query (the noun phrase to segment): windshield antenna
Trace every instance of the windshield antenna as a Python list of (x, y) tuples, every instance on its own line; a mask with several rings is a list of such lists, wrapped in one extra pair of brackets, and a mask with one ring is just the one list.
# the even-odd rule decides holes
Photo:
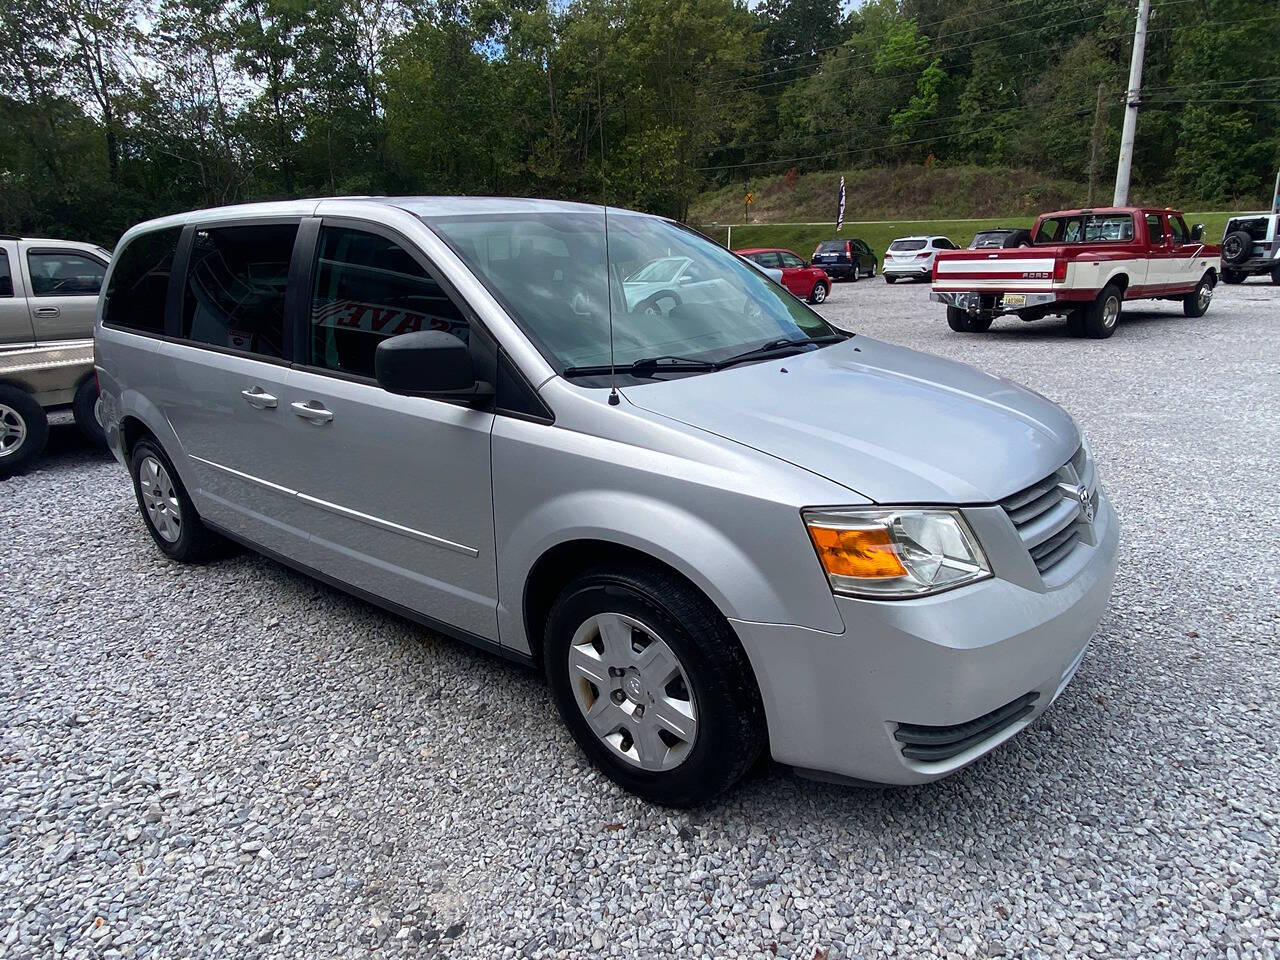
[(604, 230), (606, 265), (608, 317), (609, 329), (610, 365), (610, 392), (608, 398), (608, 404), (616, 406), (621, 402), (616, 386), (616, 371), (612, 314), (612, 275), (609, 248), (608, 215), (608, 206), (606, 201), (602, 206), (604, 217)]

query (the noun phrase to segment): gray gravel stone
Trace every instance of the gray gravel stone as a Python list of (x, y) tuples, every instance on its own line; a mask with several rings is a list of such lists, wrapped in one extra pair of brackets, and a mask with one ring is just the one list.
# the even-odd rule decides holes
[(167, 563), (147, 540), (122, 469), (60, 427), (35, 471), (0, 483), (0, 938), (7, 958), (108, 957), (693, 957), (1068, 956), (1258, 957), (1280, 953), (1280, 833), (1277, 641), (1280, 601), (1280, 289), (1256, 283), (1220, 290), (1206, 318), (1187, 321), (1173, 305), (1135, 305), (1110, 341), (1069, 340), (1061, 323), (999, 320), (988, 335), (952, 334), (925, 287), (875, 281), (837, 285), (823, 313), (863, 333), (963, 360), (1027, 384), (1066, 406), (1088, 432), (1125, 529), (1115, 596), (1077, 679), (1040, 722), (975, 766), (929, 787), (876, 791), (822, 785), (766, 768), (717, 805), (681, 814), (644, 805), (591, 771), (560, 725), (539, 676), (428, 632), (248, 553), (194, 569)]

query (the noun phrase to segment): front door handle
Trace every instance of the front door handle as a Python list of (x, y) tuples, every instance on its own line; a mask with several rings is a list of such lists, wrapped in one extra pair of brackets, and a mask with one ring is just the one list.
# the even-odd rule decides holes
[(37, 319), (56, 319), (60, 317), (61, 312), (59, 307), (53, 306), (38, 307), (35, 311), (35, 315)]
[(321, 424), (333, 421), (334, 413), (325, 408), (321, 402), (316, 400), (304, 402), (294, 402), (290, 404), (295, 414), (313, 423)]
[(242, 390), (241, 394), (250, 405), (258, 409), (273, 409), (277, 407), (277, 398), (267, 393), (259, 386), (255, 386), (249, 389)]

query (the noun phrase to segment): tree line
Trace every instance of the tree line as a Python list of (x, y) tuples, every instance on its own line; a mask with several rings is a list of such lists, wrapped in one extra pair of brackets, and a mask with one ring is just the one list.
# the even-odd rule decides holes
[[(321, 195), (439, 193), (512, 194), (602, 200), (682, 218), (700, 189), (787, 171), (898, 165), (988, 164), (1025, 166), (1106, 188), (1114, 168), (1133, 31), (1133, 7), (1116, 0), (870, 0), (846, 12), (831, 0), (493, 0), (6, 0), (0, 8), (0, 232), (57, 235), (110, 243), (132, 222), (170, 212), (248, 200)], [(1172, 202), (1263, 202), (1280, 159), (1280, 17), (1273, 0), (1155, 0), (1148, 46), (1134, 181), (1162, 187)]]

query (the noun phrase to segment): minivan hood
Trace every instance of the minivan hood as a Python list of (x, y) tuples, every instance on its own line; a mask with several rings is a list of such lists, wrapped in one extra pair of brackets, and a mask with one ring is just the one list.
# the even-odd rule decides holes
[(1028, 389), (965, 365), (858, 335), (839, 344), (782, 359), (741, 366), (715, 373), (623, 388), (626, 398), (642, 409), (737, 442), (792, 463), (842, 485), (877, 503), (990, 503), (1031, 485), (1064, 464), (1082, 441), (1073, 420), (1061, 407)]

